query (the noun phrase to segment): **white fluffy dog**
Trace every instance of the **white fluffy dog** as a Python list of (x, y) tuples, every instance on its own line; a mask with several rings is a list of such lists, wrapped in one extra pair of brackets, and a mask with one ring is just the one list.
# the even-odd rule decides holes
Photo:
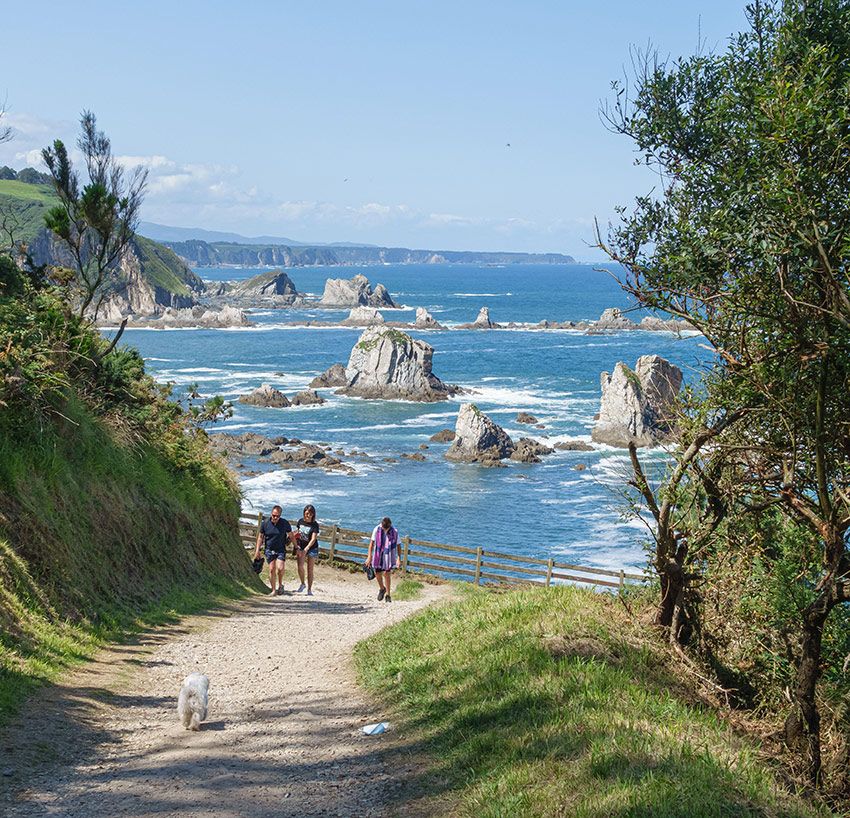
[(192, 673), (184, 679), (179, 693), (177, 707), (178, 716), (184, 728), (196, 731), (200, 730), (200, 724), (207, 717), (209, 680), (206, 675), (199, 673)]

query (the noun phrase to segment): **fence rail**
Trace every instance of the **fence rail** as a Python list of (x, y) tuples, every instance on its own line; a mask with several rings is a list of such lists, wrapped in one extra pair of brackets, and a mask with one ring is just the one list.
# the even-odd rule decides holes
[[(640, 574), (577, 565), (570, 563), (513, 554), (487, 549), (437, 543), (404, 536), (399, 543), (401, 566), (403, 571), (467, 580), (476, 584), (493, 583), (505, 585), (534, 584), (551, 585), (553, 580), (622, 589), (626, 583), (641, 582), (646, 578)], [(330, 560), (362, 564), (367, 554), (370, 533), (334, 525), (322, 528), (319, 538), (319, 553)], [(240, 516), (240, 536), (246, 549), (253, 549), (264, 515), (259, 514), (254, 517)]]

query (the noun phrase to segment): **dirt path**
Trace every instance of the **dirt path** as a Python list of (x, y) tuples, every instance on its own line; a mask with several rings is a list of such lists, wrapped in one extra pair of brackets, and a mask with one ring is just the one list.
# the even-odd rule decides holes
[[(59, 815), (84, 817), (125, 815), (234, 816), (377, 816), (386, 814), (404, 778), (404, 760), (396, 754), (389, 758), (395, 739), (391, 732), (381, 737), (363, 736), (360, 726), (387, 718), (377, 702), (369, 701), (354, 683), (350, 654), (355, 643), (449, 593), (445, 587), (426, 586), (421, 599), (409, 602), (377, 603), (376, 585), (359, 576), (329, 569), (318, 570), (315, 597), (289, 593), (283, 597), (250, 599), (151, 633), (137, 643), (109, 649), (57, 687), (45, 688), (0, 735), (0, 814), (7, 816)], [(176, 697), (182, 677), (197, 669), (210, 676), (210, 713), (200, 733), (185, 732), (176, 722)]]

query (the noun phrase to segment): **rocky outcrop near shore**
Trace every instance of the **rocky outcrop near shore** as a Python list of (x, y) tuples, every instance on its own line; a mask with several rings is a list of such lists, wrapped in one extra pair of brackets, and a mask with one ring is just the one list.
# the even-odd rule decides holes
[(322, 446), (284, 437), (277, 437), (270, 439), (256, 433), (249, 432), (236, 435), (225, 433), (214, 433), (209, 436), (211, 449), (226, 458), (231, 465), (240, 468), (242, 458), (248, 458), (263, 463), (270, 463), (280, 468), (290, 469), (303, 468), (321, 468), (329, 471), (354, 472), (353, 467), (331, 454), (328, 446)]
[(592, 439), (596, 442), (618, 447), (627, 447), (631, 441), (638, 447), (655, 445), (667, 438), (673, 430), (673, 407), (682, 383), (682, 373), (679, 368), (657, 355), (639, 357), (634, 372), (622, 362), (617, 363), (612, 374), (603, 371), (601, 378), (602, 395), (599, 416), (591, 432)]
[(443, 383), (432, 371), (433, 348), (422, 340), (415, 339), (400, 330), (386, 327), (372, 327), (365, 330), (352, 349), (346, 372), (346, 385), (339, 390), (340, 394), (369, 398), (388, 399), (400, 399), (429, 402), (443, 400), (458, 391), (457, 387)]
[(486, 415), (475, 404), (470, 403), (462, 405), (459, 411), (455, 429), (455, 438), (445, 455), (447, 459), (459, 462), (477, 463), (487, 466), (499, 466), (502, 459), (510, 457), (516, 448), (509, 435)]
[(344, 365), (340, 363), (335, 363), (323, 373), (312, 380), (309, 385), (310, 389), (347, 386), (348, 382)]
[(377, 284), (373, 291), (368, 278), (361, 274), (357, 274), (351, 279), (326, 279), (323, 295), (319, 303), (325, 307), (351, 307), (364, 306), (388, 308), (395, 308), (396, 306), (387, 290), (383, 284)]
[[(167, 308), (158, 315), (152, 316), (130, 316), (128, 326), (132, 328), (151, 328), (156, 329), (179, 328), (204, 328), (221, 329), (241, 326), (246, 327), (254, 326), (242, 309), (230, 306), (226, 306), (218, 310), (198, 305), (188, 308)], [(120, 314), (113, 323), (120, 323)], [(104, 319), (101, 323), (108, 323)]]
[(245, 305), (292, 306), (303, 302), (303, 295), (298, 292), (294, 283), (285, 272), (277, 269), (258, 275), (241, 282), (229, 283), (219, 288), (216, 295), (231, 303), (237, 303)]

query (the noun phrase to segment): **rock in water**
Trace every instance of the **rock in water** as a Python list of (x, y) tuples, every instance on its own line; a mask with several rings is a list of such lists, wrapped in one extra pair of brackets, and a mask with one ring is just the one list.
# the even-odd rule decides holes
[(361, 274), (357, 274), (351, 280), (339, 279), (327, 279), (320, 304), (324, 306), (345, 307), (368, 306), (374, 307), (395, 308), (396, 306), (385, 287), (381, 284), (376, 285), (375, 290), (372, 290), (369, 280)]
[(515, 449), (510, 456), (512, 460), (528, 463), (536, 463), (541, 462), (540, 457), (542, 455), (552, 454), (554, 449), (530, 438), (523, 437), (519, 439), (515, 445)]
[(682, 383), (682, 371), (658, 355), (646, 355), (638, 359), (635, 371), (630, 370), (622, 361), (616, 364), (613, 374), (603, 372), (601, 376), (602, 400), (598, 419), (592, 430), (592, 439), (596, 442), (624, 448), (632, 441), (639, 447), (657, 444), (669, 435), (672, 429), (672, 407)]
[(529, 424), (537, 424), (538, 420), (532, 415), (528, 413), (524, 412), (519, 412), (514, 420), (518, 423)]
[(374, 307), (361, 306), (352, 308), (348, 317), (340, 323), (351, 326), (368, 326), (378, 324), (384, 324), (385, 320), (381, 313)]
[(456, 392), (458, 388), (442, 383), (432, 372), (433, 348), (422, 340), (415, 340), (402, 331), (386, 327), (372, 327), (365, 330), (352, 349), (346, 373), (346, 385), (339, 393), (369, 398), (400, 399), (431, 402), (445, 399)]
[(417, 307), (416, 310), (415, 326), (418, 328), (426, 328), (443, 329), (443, 326), (437, 322), (425, 307)]
[(456, 436), (455, 431), (447, 428), (436, 433), (429, 438), (429, 441), (440, 443), (452, 442)]
[(347, 386), (347, 381), (345, 368), (342, 364), (338, 363), (333, 365), (323, 373), (312, 380), (309, 385), (310, 389), (332, 387)]
[(506, 432), (473, 404), (463, 404), (459, 411), (455, 431), (455, 438), (445, 457), (451, 460), (462, 462), (474, 462), (486, 465), (498, 465), (502, 458), (510, 457), (515, 449), (513, 442)]
[(308, 389), (297, 393), (292, 399), (291, 404), (292, 406), (313, 405), (319, 405), (325, 403), (325, 400), (313, 389)]
[(623, 315), (620, 309), (614, 308), (609, 308), (604, 310), (599, 319), (593, 328), (597, 330), (607, 330), (634, 329), (636, 326), (633, 321)]
[(239, 398), (239, 402), (257, 406), (276, 408), (283, 408), (291, 406), (290, 402), (283, 393), (268, 384), (264, 384), (248, 395), (244, 395)]
[(284, 271), (274, 270), (253, 277), (245, 281), (233, 285), (226, 290), (226, 294), (230, 297), (247, 300), (252, 302), (261, 301), (268, 301), (281, 305), (291, 305), (298, 302), (303, 301), (303, 297), (297, 290), (294, 283)]
[(495, 325), (490, 321), (489, 307), (481, 307), (478, 315), (473, 325), (476, 327), (485, 328), (491, 328)]

